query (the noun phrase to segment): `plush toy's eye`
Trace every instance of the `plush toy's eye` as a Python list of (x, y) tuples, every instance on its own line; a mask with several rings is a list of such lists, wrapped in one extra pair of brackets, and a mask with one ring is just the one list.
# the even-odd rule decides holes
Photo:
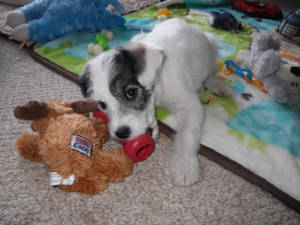
[(138, 94), (138, 88), (131, 88), (125, 91), (125, 96), (127, 100), (131, 100), (131, 101), (136, 99), (136, 98)]
[(106, 103), (105, 103), (101, 101), (97, 101), (97, 103), (104, 111), (107, 107)]

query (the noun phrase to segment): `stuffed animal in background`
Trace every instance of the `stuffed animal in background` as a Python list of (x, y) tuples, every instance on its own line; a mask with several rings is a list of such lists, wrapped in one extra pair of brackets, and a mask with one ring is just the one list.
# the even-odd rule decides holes
[(258, 78), (263, 82), (264, 86), (268, 93), (275, 101), (286, 104), (291, 105), (296, 105), (300, 104), (300, 72), (299, 65), (292, 65), (282, 60), (279, 53), (280, 45), (279, 40), (275, 39), (271, 34), (267, 33), (261, 33), (256, 36), (253, 41), (251, 47), (251, 63), (253, 66), (253, 71)]
[(277, 29), (278, 32), (282, 35), (289, 38), (293, 38), (296, 37), (300, 35), (300, 9), (296, 9), (288, 14), (281, 22)]
[(47, 42), (56, 39), (69, 32), (77, 30), (84, 30), (90, 32), (99, 32), (103, 29), (110, 29), (114, 27), (118, 27), (124, 25), (125, 19), (121, 16), (113, 13), (107, 9), (109, 4), (113, 6), (119, 13), (123, 13), (125, 8), (116, 0), (36, 0), (31, 3), (8, 13), (6, 17), (6, 23), (13, 28), (12, 33), (13, 38), (19, 41), (24, 41)]
[(37, 134), (24, 133), (20, 135), (16, 142), (16, 146), (20, 155), (31, 161), (44, 163), (50, 171), (50, 182), (52, 186), (57, 186), (61, 189), (68, 192), (78, 192), (90, 194), (95, 194), (107, 189), (110, 181), (115, 182), (122, 182), (125, 176), (131, 175), (133, 163), (124, 152), (123, 148), (113, 149), (101, 149), (102, 144), (108, 140), (109, 136), (106, 125), (101, 119), (97, 118), (89, 119), (87, 115), (76, 112), (94, 111), (88, 108), (82, 109), (82, 103), (72, 102), (61, 100), (48, 103), (32, 101), (22, 106), (17, 106), (14, 111), (15, 118), (25, 120), (32, 120), (31, 127)]
[(211, 26), (215, 28), (224, 30), (229, 31), (233, 31), (238, 32), (242, 30), (242, 25), (237, 20), (231, 13), (225, 12), (220, 13), (215, 11), (214, 11), (210, 13), (210, 17), (208, 22)]
[(280, 20), (283, 18), (283, 14), (281, 10), (278, 6), (271, 4), (264, 3), (263, 1), (243, 0), (236, 0), (232, 2), (231, 6), (233, 9), (245, 14), (248, 16), (252, 17), (270, 19), (276, 20)]

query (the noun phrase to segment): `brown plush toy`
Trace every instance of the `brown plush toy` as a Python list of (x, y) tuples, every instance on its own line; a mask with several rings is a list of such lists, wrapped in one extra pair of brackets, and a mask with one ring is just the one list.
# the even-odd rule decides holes
[(54, 102), (46, 103), (34, 101), (28, 102), (26, 105), (15, 107), (14, 114), (16, 118), (24, 120), (32, 120), (31, 129), (37, 132), (37, 135), (26, 133), (21, 134), (16, 142), (16, 146), (20, 155), (31, 161), (40, 162), (46, 165), (50, 172), (50, 179), (51, 185), (56, 186), (67, 192), (80, 192), (90, 194), (95, 194), (107, 189), (109, 181), (116, 182), (122, 182), (125, 176), (131, 175), (133, 164), (132, 160), (127, 157), (122, 148), (114, 149), (101, 149), (101, 145), (109, 139), (109, 136), (106, 125), (101, 119), (97, 118), (89, 119), (80, 106), (86, 107), (85, 102), (78, 102), (72, 103), (63, 100), (59, 100)]

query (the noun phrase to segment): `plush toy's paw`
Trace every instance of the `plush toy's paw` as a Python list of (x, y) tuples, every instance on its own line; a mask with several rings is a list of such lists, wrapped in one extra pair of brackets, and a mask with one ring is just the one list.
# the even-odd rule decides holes
[(12, 34), (12, 38), (18, 41), (28, 41), (29, 39), (29, 25), (27, 24), (22, 24), (18, 26), (13, 29)]
[(171, 177), (171, 181), (173, 185), (178, 186), (188, 186), (193, 184), (199, 181), (200, 179), (200, 164), (198, 159), (197, 156), (188, 158), (184, 157), (180, 154), (174, 154), (171, 158), (169, 164), (169, 170)]
[(124, 179), (124, 177), (130, 175), (132, 172), (133, 167), (133, 163), (124, 152), (123, 149), (119, 148), (120, 149), (103, 149), (96, 154), (94, 154), (94, 161), (92, 170), (101, 172), (102, 175), (105, 175), (107, 180), (115, 182), (122, 182)]
[(12, 12), (8, 12), (6, 16), (6, 24), (11, 27), (14, 28), (22, 24), (25, 24), (26, 22), (26, 21), (25, 17), (23, 13), (18, 11), (10, 11)]
[(39, 143), (38, 137), (32, 134), (26, 133), (24, 133), (20, 135), (16, 142), (16, 146), (19, 153), (21, 155), (25, 158), (31, 161), (37, 162), (41, 161), (41, 158), (38, 151), (38, 141)]
[(104, 180), (98, 178), (93, 179), (87, 178), (78, 178), (80, 179), (76, 179), (74, 183), (71, 185), (59, 185), (58, 187), (64, 191), (67, 192), (78, 192), (92, 195), (97, 194), (107, 189), (108, 187), (108, 182)]
[(1, 0), (1, 3), (5, 3), (7, 5), (18, 6), (22, 6), (28, 4), (32, 2), (32, 0)]
[(64, 179), (63, 177), (62, 179), (62, 176), (55, 172), (50, 172), (50, 182), (51, 186), (64, 185), (72, 185), (74, 183), (75, 177), (73, 174), (68, 177)]
[(88, 47), (87, 51), (89, 51), (87, 52), (93, 55), (96, 56), (100, 55), (103, 51), (103, 48), (99, 45), (93, 44), (89, 44)]

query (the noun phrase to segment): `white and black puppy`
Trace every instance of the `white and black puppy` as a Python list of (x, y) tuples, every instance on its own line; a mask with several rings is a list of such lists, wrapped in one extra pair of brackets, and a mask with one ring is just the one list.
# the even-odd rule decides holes
[[(217, 56), (217, 44), (213, 37), (204, 33), (196, 27), (180, 19), (171, 19), (157, 25), (152, 32), (135, 36), (128, 45), (121, 50), (109, 50), (88, 62), (81, 77), (81, 85), (84, 95), (99, 103), (99, 108), (107, 114), (110, 121), (108, 126), (111, 136), (120, 140), (132, 139), (146, 132), (151, 134), (154, 139), (158, 133), (158, 128), (154, 113), (155, 106), (165, 107), (175, 115), (177, 120), (175, 146), (170, 157), (169, 168), (172, 181), (175, 185), (190, 185), (200, 180), (200, 168), (197, 154), (200, 142), (203, 113), (202, 105), (199, 100), (198, 91), (207, 77), (212, 74), (216, 64)], [(212, 82), (211, 88), (220, 88)]]

